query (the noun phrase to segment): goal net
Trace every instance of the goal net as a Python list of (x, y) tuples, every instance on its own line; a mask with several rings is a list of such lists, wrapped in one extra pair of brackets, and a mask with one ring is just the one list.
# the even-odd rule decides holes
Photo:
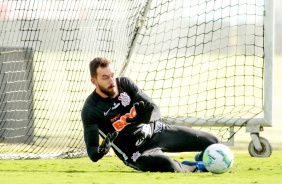
[[(118, 76), (130, 76), (144, 92), (151, 96), (160, 108), (164, 122), (207, 129), (218, 135), (222, 142), (228, 142), (234, 136), (234, 128), (250, 125), (271, 126), (271, 64), (272, 40), (267, 31), (271, 25), (271, 15), (267, 11), (272, 7), (262, 0), (219, 1), (199, 0), (195, 1), (173, 0), (132, 0), (103, 0), (99, 1), (79, 0), (5, 0), (0, 2), (0, 78), (1, 82), (0, 93), (0, 159), (53, 158), (80, 157), (86, 155), (83, 137), (83, 130), (80, 113), (85, 99), (94, 89), (90, 82), (89, 63), (95, 57), (106, 57), (114, 63)], [(269, 16), (269, 21), (264, 20)], [(265, 90), (267, 85), (269, 90)]]

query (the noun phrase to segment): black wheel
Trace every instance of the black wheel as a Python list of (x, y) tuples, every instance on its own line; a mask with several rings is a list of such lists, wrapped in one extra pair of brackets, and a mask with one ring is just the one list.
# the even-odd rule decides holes
[(255, 146), (254, 145), (253, 141), (251, 141), (248, 148), (250, 156), (255, 157), (270, 157), (272, 153), (272, 146), (270, 142), (265, 138), (261, 137), (259, 137), (259, 140), (261, 144), (262, 148), (262, 150), (260, 151), (256, 150)]

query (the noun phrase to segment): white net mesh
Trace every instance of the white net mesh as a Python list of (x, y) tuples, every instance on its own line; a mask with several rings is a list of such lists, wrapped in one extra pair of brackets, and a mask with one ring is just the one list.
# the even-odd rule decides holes
[(205, 1), (161, 0), (148, 1), (104, 0), (100, 1), (74, 0), (31, 0), (15, 1), (0, 1), (0, 75), (1, 79), (0, 130), (0, 159), (49, 158), (79, 157), (85, 155), (85, 150), (80, 112), (85, 99), (93, 89), (90, 80), (88, 64), (95, 56), (106, 57), (113, 61), (118, 74), (129, 76), (158, 104), (166, 122), (188, 126), (208, 127), (212, 131), (216, 131), (222, 141), (230, 139), (229, 127), (242, 126), (247, 120), (263, 116), (264, 22), (264, 14), (265, 8), (263, 0), (239, 1)]

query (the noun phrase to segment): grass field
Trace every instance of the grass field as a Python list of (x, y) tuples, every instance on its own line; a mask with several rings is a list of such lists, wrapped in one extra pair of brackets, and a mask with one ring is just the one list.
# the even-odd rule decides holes
[[(46, 160), (0, 160), (0, 183), (3, 184), (28, 184), (32, 183), (39, 184), (72, 183), (80, 184), (84, 183), (95, 184), (111, 184), (120, 183), (124, 184), (131, 183), (137, 184), (140, 183), (145, 184), (151, 183), (156, 184), (163, 183), (168, 184), (179, 183), (200, 183), (219, 184), (223, 183), (250, 184), (281, 183), (282, 163), (282, 151), (274, 151), (271, 157), (265, 158), (250, 157), (246, 151), (234, 150), (235, 160), (233, 167), (227, 172), (223, 174), (201, 173), (160, 173), (140, 172), (127, 167), (116, 157), (104, 157), (103, 159), (96, 163), (91, 162), (88, 158), (68, 159)], [(193, 153), (186, 153), (179, 156), (172, 156), (177, 160), (181, 161), (186, 159), (188, 160), (192, 160), (194, 155)]]

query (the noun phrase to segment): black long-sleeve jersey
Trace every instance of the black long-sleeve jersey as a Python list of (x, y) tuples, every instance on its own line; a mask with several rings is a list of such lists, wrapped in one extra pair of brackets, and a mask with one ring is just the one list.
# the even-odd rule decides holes
[[(113, 148), (118, 157), (124, 161), (127, 157), (125, 155), (129, 156), (138, 148), (143, 145), (145, 145), (147, 140), (151, 138), (154, 129), (155, 123), (161, 116), (160, 110), (152, 100), (152, 99), (142, 92), (132, 80), (126, 77), (116, 78), (119, 94), (114, 98), (104, 98), (97, 94), (95, 90), (89, 96), (86, 100), (81, 113), (82, 120), (84, 128), (84, 138), (88, 155), (92, 161), (96, 162), (104, 156), (99, 151), (99, 134), (103, 137), (109, 133), (113, 133), (115, 131), (119, 131), (119, 136), (115, 139)], [(154, 109), (149, 124), (130, 124), (126, 122), (126, 118), (133, 117), (133, 103), (142, 101), (153, 103)]]

